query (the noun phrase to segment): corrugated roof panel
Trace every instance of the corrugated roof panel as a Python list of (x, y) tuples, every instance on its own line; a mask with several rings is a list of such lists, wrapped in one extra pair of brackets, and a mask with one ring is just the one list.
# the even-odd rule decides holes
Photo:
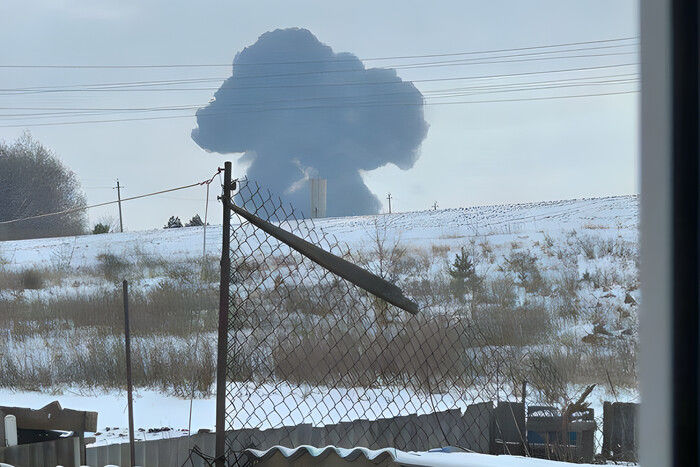
[(374, 463), (380, 463), (388, 460), (392, 461), (396, 460), (394, 448), (387, 448), (379, 450), (372, 450), (362, 447), (358, 447), (350, 449), (333, 446), (326, 446), (322, 448), (307, 445), (303, 445), (295, 448), (290, 448), (282, 446), (275, 446), (266, 450), (247, 449), (246, 452), (261, 460), (267, 459), (279, 452), (288, 459), (295, 459), (304, 455), (310, 455), (317, 458), (322, 459), (330, 455), (335, 455), (347, 461), (353, 461), (362, 456)]
[[(290, 460), (297, 459), (305, 455), (310, 455), (319, 459), (323, 459), (329, 456), (335, 456), (349, 462), (357, 460), (361, 457), (375, 464), (385, 463), (393, 463), (399, 466), (424, 467), (564, 467), (574, 465), (569, 463), (525, 457), (504, 455), (494, 455), (466, 452), (456, 452), (451, 449), (435, 450), (427, 452), (406, 452), (390, 448), (376, 450), (360, 447), (350, 449), (331, 446), (320, 448), (305, 445), (295, 448), (289, 448), (281, 446), (275, 446), (267, 450), (248, 449), (247, 452), (262, 461), (269, 459), (278, 453)], [(578, 467), (596, 467), (590, 464), (574, 464)]]

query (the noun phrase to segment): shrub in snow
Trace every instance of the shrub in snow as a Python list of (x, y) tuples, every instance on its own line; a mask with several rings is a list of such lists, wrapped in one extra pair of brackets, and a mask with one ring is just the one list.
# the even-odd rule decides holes
[(127, 271), (130, 264), (125, 260), (114, 254), (110, 253), (104, 253), (97, 256), (98, 268), (107, 280), (114, 282), (123, 279), (123, 275)]
[(515, 277), (516, 283), (524, 288), (527, 293), (535, 293), (539, 292), (546, 296), (547, 288), (544, 278), (538, 267), (537, 258), (528, 251), (513, 251), (508, 258), (505, 259), (506, 269), (514, 273)]
[(38, 270), (34, 269), (27, 269), (21, 273), (20, 278), (20, 282), (23, 289), (37, 290), (42, 288), (44, 284), (44, 280), (41, 274)]
[(508, 276), (503, 277), (497, 277), (488, 282), (488, 287), (483, 299), (486, 303), (498, 305), (502, 308), (515, 308), (518, 297), (513, 279)]

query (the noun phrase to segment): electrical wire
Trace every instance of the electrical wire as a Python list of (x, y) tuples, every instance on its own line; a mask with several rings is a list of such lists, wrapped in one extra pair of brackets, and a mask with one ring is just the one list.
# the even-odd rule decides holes
[[(18, 88), (1, 91), (0, 95), (21, 96), (28, 95), (85, 92), (163, 92), (186, 91), (214, 91), (231, 88), (240, 89), (296, 88), (301, 87), (344, 86), (394, 84), (404, 82), (408, 83), (468, 79), (475, 79), (470, 77), (456, 77), (408, 80), (401, 80), (397, 77), (391, 81), (366, 82), (362, 81), (352, 82), (328, 83), (298, 84), (239, 86), (232, 86), (224, 84), (219, 87), (181, 88), (183, 87), (157, 88), (148, 86), (112, 87), (60, 88), (40, 90), (33, 90), (29, 88)], [(566, 70), (569, 71), (577, 71), (638, 65), (637, 61), (621, 64), (617, 64), (595, 67), (582, 67)], [(513, 63), (502, 61), (479, 62), (478, 64)], [(267, 78), (275, 78), (289, 76), (281, 74), (267, 76)], [(314, 74), (326, 74), (334, 72), (330, 71), (308, 72)], [(542, 71), (533, 73), (551, 73), (560, 71)], [(570, 57), (549, 57), (553, 58), (572, 58)], [(520, 74), (510, 74), (515, 77)], [(526, 59), (530, 62), (535, 59)], [(244, 78), (255, 78), (252, 76)]]
[(0, 225), (6, 225), (24, 221), (72, 213), (86, 210), (98, 207), (115, 204), (122, 202), (144, 198), (161, 194), (209, 184), (221, 170), (220, 168), (212, 177), (206, 180), (191, 184), (144, 194), (107, 202), (100, 203), (87, 206), (78, 207), (55, 212), (41, 214), (10, 220), (0, 221)]
[[(400, 106), (423, 105), (428, 106), (577, 98), (633, 93), (638, 91), (633, 90), (553, 96), (523, 97), (515, 99), (473, 100), (463, 101), (454, 99), (459, 97), (485, 94), (539, 91), (588, 86), (615, 86), (636, 84), (637, 73), (625, 73), (612, 76), (636, 78), (613, 80), (603, 76), (585, 76), (565, 79), (529, 82), (493, 83), (477, 86), (466, 86), (443, 89), (425, 90), (420, 102), (380, 99), (388, 96), (415, 95), (415, 90), (343, 96), (314, 96), (291, 99), (273, 99), (248, 103), (244, 102), (235, 102), (217, 105), (216, 110), (239, 108), (240, 113), (301, 110), (316, 110), (340, 108), (361, 108), (383, 106)], [(524, 72), (429, 78), (403, 81), (398, 78), (387, 81), (362, 82), (356, 81), (305, 83), (230, 86), (225, 83), (220, 88), (186, 87), (181, 86), (214, 79), (203, 78), (44, 87), (8, 89), (3, 90), (11, 95), (30, 93), (143, 91), (147, 92), (176, 91), (222, 90), (233, 87), (237, 90), (256, 89), (312, 88), (364, 87), (370, 85), (397, 85), (401, 83), (433, 83), (466, 80), (496, 80), (557, 73), (569, 73), (637, 66), (636, 62), (593, 66), (564, 68)], [(35, 126), (46, 126), (185, 118), (194, 116), (189, 111), (201, 109), (203, 105), (182, 105), (132, 108), (77, 108), (23, 107), (27, 110), (45, 109), (45, 112), (10, 112), (0, 115), (0, 120), (10, 121), (0, 128)], [(490, 63), (531, 60), (575, 58), (616, 55), (621, 53), (556, 56), (541, 56), (599, 49), (607, 49), (636, 46), (636, 38), (622, 38), (497, 50), (393, 57), (395, 60), (413, 58), (440, 57), (458, 57), (466, 55), (505, 52), (535, 51), (490, 57)], [(185, 115), (161, 115), (150, 117), (136, 117), (105, 119), (42, 121), (47, 119), (107, 116), (116, 114), (141, 113), (189, 112)], [(397, 64), (398, 67), (414, 67), (485, 63), (483, 57), (436, 62)], [(560, 50), (564, 47), (585, 44), (605, 44), (590, 47)], [(221, 113), (210, 110), (205, 112), (199, 112), (198, 118), (206, 118)], [(289, 76), (289, 74), (275, 75), (253, 75), (243, 76), (243, 78)], [(310, 73), (323, 73), (359, 70), (325, 70)], [(264, 62), (268, 64), (320, 62)], [(524, 56), (532, 58), (514, 60), (505, 59)], [(304, 101), (318, 105), (294, 105)], [(6, 110), (19, 110), (22, 108), (2, 107)], [(332, 101), (327, 105), (321, 105), (324, 101)], [(225, 113), (237, 113), (233, 110)], [(621, 52), (625, 54), (636, 52)]]
[[(545, 100), (562, 99), (583, 98), (605, 96), (620, 95), (638, 93), (638, 90), (623, 91), (556, 96), (551, 96), (509, 99), (479, 100), (444, 102), (396, 103), (374, 104), (358, 104), (354, 105), (350, 104), (343, 106), (317, 106), (295, 107), (287, 107), (260, 109), (256, 109), (240, 112), (244, 114), (274, 111), (309, 110), (329, 109), (345, 107), (349, 108), (354, 107), (367, 108), (365, 107), (390, 106), (428, 106), (482, 104), (490, 103), (509, 102), (540, 101)], [(199, 117), (205, 117), (230, 114), (230, 112), (209, 112), (202, 115), (191, 114), (189, 115), (180, 115), (130, 118), (116, 119), (94, 120), (59, 122), (35, 123), (16, 124), (0, 125), (0, 128), (33, 127), (44, 126), (53, 126), (100, 123), (108, 123), (138, 121), (160, 120)]]
[[(424, 99), (441, 99), (471, 95), (557, 89), (572, 87), (633, 84), (639, 83), (637, 79), (602, 80), (579, 82), (587, 78), (574, 78), (557, 81), (546, 81), (490, 85), (454, 88), (424, 91)], [(141, 108), (109, 109), (105, 108), (62, 110), (55, 107), (56, 112), (0, 113), (0, 119), (11, 120), (26, 118), (43, 118), (58, 117), (107, 115), (129, 113), (162, 112), (196, 110), (204, 107), (201, 105), (185, 105), (181, 106), (172, 106)], [(379, 100), (367, 101), (368, 98), (394, 96), (415, 96), (415, 91), (402, 91), (361, 95), (319, 96), (303, 98), (270, 100), (247, 103), (237, 102), (220, 105), (216, 108), (259, 107), (270, 104), (295, 103), (307, 101), (324, 101), (328, 100), (337, 101), (352, 99), (354, 103), (380, 103), (385, 102)]]
[[(523, 54), (503, 55), (499, 56), (435, 62), (429, 62), (406, 64), (390, 64), (382, 67), (388, 69), (413, 69), (452, 66), (474, 65), (500, 63), (509, 63), (561, 59), (602, 57), (609, 56), (634, 55), (639, 53), (635, 51), (631, 51), (597, 54), (569, 55), (550, 57), (539, 57), (523, 59), (497, 60), (502, 58), (517, 57), (591, 50), (603, 48), (618, 47), (628, 47), (625, 45), (614, 45), (616, 46), (593, 47), (592, 48), (550, 51)], [(0, 88), (0, 93), (31, 94), (49, 92), (67, 92), (74, 88), (97, 88), (116, 89), (165, 85), (175, 85), (226, 80), (228, 76), (207, 78), (196, 78), (172, 80), (143, 81), (108, 83), (91, 83), (55, 86), (39, 86), (24, 88)], [(364, 72), (369, 70), (361, 66), (350, 69), (338, 70), (334, 69), (272, 74), (236, 75), (234, 70), (234, 76), (238, 79), (272, 78), (304, 75)]]
[[(181, 108), (200, 108), (203, 104), (182, 104), (182, 105), (155, 107), (33, 107), (11, 106), (13, 107), (0, 106), (0, 110), (57, 111), (149, 111), (155, 109), (168, 109), (177, 110)], [(553, 84), (593, 79), (597, 80), (602, 79), (630, 77), (628, 78), (638, 80), (638, 73), (626, 73), (610, 75), (571, 78), (552, 80), (528, 82), (495, 84), (484, 85), (421, 91), (423, 95), (427, 94), (451, 91), (490, 88), (542, 84)], [(336, 98), (336, 96), (327, 96), (325, 97), (314, 97), (295, 99), (289, 100), (330, 99)], [(372, 95), (379, 96), (399, 93), (382, 93)]]
[[(423, 58), (431, 58), (505, 52), (530, 50), (592, 44), (631, 41), (638, 41), (639, 36), (626, 37), (594, 40), (522, 47), (460, 52), (432, 54), (362, 58), (361, 61), (373, 61), (396, 60)], [(232, 63), (220, 64), (179, 64), (121, 65), (95, 65), (73, 64), (52, 65), (42, 64), (0, 64), (0, 68), (27, 68), (50, 69), (118, 69), (165, 68), (195, 68), (218, 67), (230, 67)], [(306, 61), (288, 61), (247, 63), (246, 66), (316, 63), (324, 63), (330, 60), (308, 60)], [(355, 59), (339, 59), (334, 61), (355, 61)]]
[[(421, 80), (417, 80), (414, 82), (427, 82), (470, 79), (491, 79), (522, 76), (526, 76), (550, 73), (560, 73), (587, 70), (593, 70), (630, 65), (626, 64), (624, 65), (609, 65), (594, 67), (575, 68), (538, 71), (505, 74), (483, 75), (479, 75), (450, 78), (441, 78)], [(144, 111), (181, 110), (186, 110), (188, 106), (171, 106), (173, 107), (151, 108), (143, 108)], [(33, 125), (58, 125), (78, 123), (96, 123), (99, 121), (91, 120), (86, 121), (74, 122), (63, 122), (37, 123)], [(509, 83), (498, 85), (492, 85), (482, 86), (482, 88), (488, 88), (488, 86), (501, 86), (508, 87), (539, 84), (536, 82), (531, 83)], [(580, 77), (567, 80), (561, 80), (558, 82), (588, 79), (595, 79), (598, 77)], [(146, 120), (161, 118), (183, 118), (188, 116), (169, 116), (163, 117), (142, 118)], [(285, 107), (281, 109), (257, 109), (258, 111), (263, 110), (291, 110), (295, 107)], [(114, 119), (106, 121), (129, 121), (134, 119)], [(636, 74), (629, 73), (614, 76), (636, 76)], [(426, 91), (426, 94), (434, 92), (440, 92), (445, 90), (437, 90), (433, 91)], [(448, 103), (425, 103), (429, 105), (447, 104)], [(327, 97), (318, 97), (306, 99), (324, 99)], [(26, 126), (23, 124), (15, 124), (14, 127)], [(18, 117), (18, 115), (6, 115), (9, 117)], [(24, 115), (28, 117), (38, 117), (35, 115)], [(190, 106), (190, 108), (199, 108), (199, 106)], [(0, 125), (0, 127), (9, 127), (9, 125)], [(247, 105), (241, 103), (231, 105)], [(455, 88), (458, 89), (470, 89), (468, 88)], [(548, 81), (555, 83), (558, 81)]]

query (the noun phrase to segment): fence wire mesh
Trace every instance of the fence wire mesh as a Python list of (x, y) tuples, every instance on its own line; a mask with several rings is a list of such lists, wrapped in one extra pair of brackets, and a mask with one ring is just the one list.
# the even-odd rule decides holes
[[(231, 265), (227, 371), (227, 459), (236, 466), (247, 463), (246, 448), (266, 449), (276, 445), (291, 447), (303, 445), (424, 450), (449, 445), (473, 451), (528, 454), (524, 422), (523, 381), (542, 380), (538, 390), (528, 393), (527, 404), (541, 402), (544, 393), (560, 391), (558, 375), (533, 354), (503, 339), (504, 332), (514, 333), (484, 319), (476, 320), (468, 305), (456, 300), (424, 276), (418, 263), (407, 272), (400, 267), (400, 248), (387, 234), (378, 215), (377, 231), (369, 233), (370, 252), (353, 250), (251, 180), (239, 180), (234, 202), (252, 213), (328, 251), (356, 263), (401, 286), (419, 305), (420, 313), (412, 316), (369, 294), (323, 268), (234, 214), (231, 226)], [(493, 407), (497, 401), (518, 402), (511, 404)]]

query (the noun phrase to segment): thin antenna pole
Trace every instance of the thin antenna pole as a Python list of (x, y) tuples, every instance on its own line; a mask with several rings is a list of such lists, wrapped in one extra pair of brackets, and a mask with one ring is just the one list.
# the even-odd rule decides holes
[(120, 191), (121, 186), (119, 180), (117, 180), (115, 189), (116, 188), (118, 196), (118, 204), (119, 216), (120, 228), (120, 232), (123, 233), (123, 228), (122, 209)]
[(125, 279), (123, 282), (123, 297), (125, 324), (124, 328), (125, 334), (126, 371), (127, 383), (128, 412), (129, 430), (130, 454), (130, 466), (135, 467), (135, 448), (134, 431), (133, 408), (133, 391), (131, 365), (130, 338), (129, 316), (128, 299), (128, 283)]
[(223, 219), (222, 246), (220, 266), (220, 285), (218, 333), (216, 397), (216, 467), (225, 467), (226, 463), (225, 452), (225, 436), (226, 388), (226, 369), (227, 365), (229, 298), (230, 276), (230, 231), (231, 211), (228, 204), (231, 197), (232, 185), (231, 179), (232, 173), (232, 167), (231, 162), (225, 162), (224, 171), (224, 182), (223, 193), (221, 197), (223, 209)]
[(388, 212), (390, 215), (392, 211), (391, 204), (391, 200), (392, 198), (391, 193), (389, 193), (387, 194), (388, 206)]

